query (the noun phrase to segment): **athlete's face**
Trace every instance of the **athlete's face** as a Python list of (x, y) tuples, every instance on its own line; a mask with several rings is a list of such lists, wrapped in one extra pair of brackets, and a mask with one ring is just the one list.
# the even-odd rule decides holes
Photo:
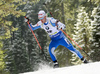
[(46, 22), (46, 15), (44, 18), (40, 20), (43, 24), (44, 23)]

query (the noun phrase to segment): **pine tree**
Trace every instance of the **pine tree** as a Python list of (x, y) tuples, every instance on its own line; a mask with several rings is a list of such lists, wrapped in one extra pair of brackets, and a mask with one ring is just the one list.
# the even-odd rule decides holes
[[(18, 73), (27, 71), (34, 70), (30, 67), (33, 67), (29, 64), (31, 64), (29, 58), (29, 54), (31, 53), (28, 53), (27, 44), (28, 44), (26, 40), (25, 39), (26, 34), (25, 32), (25, 28), (23, 27), (26, 27), (22, 25), (24, 20), (24, 17), (20, 17), (22, 14), (22, 16), (26, 14), (20, 10), (22, 10), (24, 5), (22, 4), (26, 4), (26, 2), (24, 2), (28, 0), (22, 1), (22, 0), (15, 1), (11, 0), (13, 1), (9, 0), (10, 1), (5, 0), (7, 1), (0, 1), (0, 7), (2, 10), (1, 9), (0, 12), (0, 16), (3, 17), (4, 17), (4, 19), (0, 19), (0, 21), (3, 21), (1, 22), (0, 23), (1, 24), (2, 24), (0, 27), (0, 31), (1, 29), (0, 33), (1, 31), (0, 35), (0, 39), (7, 39), (3, 41), (6, 45), (2, 48), (4, 49), (8, 49), (7, 53), (6, 51), (7, 56), (5, 58), (6, 66), (8, 66), (4, 69), (6, 70), (6, 69), (10, 71), (11, 74), (18, 74)], [(29, 3), (37, 2), (40, 0), (32, 1), (34, 0), (30, 0), (30, 2), (28, 1)], [(17, 32), (13, 32), (17, 30), (18, 30)], [(5, 12), (3, 13), (2, 11), (3, 11)], [(3, 30), (5, 31), (1, 32)], [(17, 17), (18, 19), (15, 18)], [(20, 69), (17, 68), (22, 68)], [(5, 22), (6, 20), (6, 24)], [(12, 35), (12, 37), (10, 36)], [(37, 54), (36, 52), (35, 54)], [(18, 18), (19, 17), (21, 18)], [(17, 20), (19, 21), (16, 21)], [(12, 21), (14, 22), (11, 22)], [(18, 28), (15, 28), (16, 27)], [(11, 37), (11, 40), (10, 38)]]
[[(15, 37), (12, 44), (11, 43), (7, 44), (10, 45), (6, 48), (6, 47), (4, 48), (9, 50), (8, 52), (7, 50), (7, 57), (5, 58), (7, 61), (6, 66), (7, 64), (7, 68), (5, 69), (7, 69), (11, 72), (10, 73), (14, 74), (13, 73), (17, 74), (20, 73), (27, 71), (26, 72), (31, 70), (31, 67), (29, 62), (27, 53), (26, 48), (26, 44), (27, 44), (23, 38), (21, 37), (22, 35), (21, 28), (19, 27), (18, 26), (17, 24), (18, 29), (19, 28), (18, 31), (17, 31), (14, 33)], [(7, 41), (7, 42), (11, 42), (9, 41), (11, 40)]]
[[(0, 0), (0, 16), (1, 18), (0, 18), (0, 51), (5, 51), (6, 49), (3, 49), (3, 40), (5, 40), (11, 37), (11, 32), (16, 31), (17, 30), (17, 28), (15, 28), (12, 26), (12, 21), (9, 21), (9, 19), (8, 19), (9, 17), (8, 17), (9, 15), (15, 15), (17, 17), (21, 16), (21, 15), (25, 15), (25, 13), (20, 10), (16, 10), (18, 6), (22, 4), (25, 4), (22, 0), (15, 1), (15, 0), (6, 0), (4, 1), (4, 0)], [(6, 60), (4, 60), (3, 62), (6, 62)], [(4, 65), (5, 66), (4, 68), (6, 68), (6, 65)], [(22, 2), (21, 4), (19, 2)], [(4, 58), (5, 58), (5, 55)], [(1, 67), (0, 67), (1, 70)], [(6, 70), (6, 69), (3, 69)], [(3, 49), (3, 50), (2, 49)]]
[[(85, 8), (86, 7), (81, 7), (78, 9), (77, 22), (77, 23), (73, 25), (75, 25), (74, 30), (75, 35), (74, 33), (73, 35), (73, 39), (76, 43), (77, 41), (77, 45), (78, 43), (83, 49), (85, 51), (88, 53), (90, 50), (90, 46), (91, 34), (92, 36), (91, 30), (92, 28), (90, 23), (91, 21), (89, 18), (88, 13), (86, 13)], [(78, 47), (75, 48), (80, 49)], [(75, 45), (75, 44), (74, 43), (74, 45)]]
[(74, 54), (72, 54), (72, 58), (70, 60), (73, 65), (77, 65), (82, 63), (80, 59)]
[(9, 71), (10, 70), (5, 69), (6, 65), (5, 59), (4, 58), (8, 55), (6, 55), (4, 50), (0, 50), (0, 74), (10, 74)]
[[(50, 59), (49, 54), (47, 50), (47, 36), (45, 35), (47, 35), (45, 31), (41, 29), (35, 30), (34, 32), (41, 46), (43, 51), (44, 51), (44, 54), (43, 54), (36, 41), (31, 31), (27, 25), (26, 22), (25, 24), (27, 28), (26, 35), (26, 39), (25, 39), (28, 44), (27, 45), (28, 53), (30, 62), (33, 69), (34, 70), (36, 70), (39, 63), (43, 62), (44, 61), (48, 63), (50, 62)], [(38, 3), (34, 5), (33, 3), (33, 5), (27, 4), (25, 5), (24, 10), (24, 11), (28, 12), (26, 13), (28, 18), (29, 18), (32, 25), (36, 24), (38, 21), (38, 15), (37, 15), (39, 11), (40, 10), (44, 9), (43, 6), (43, 1), (39, 1)]]
[(100, 61), (100, 53), (99, 55), (100, 49), (100, 5), (96, 7), (95, 7), (93, 11), (92, 10), (92, 15), (93, 19), (92, 23), (91, 23), (93, 27), (93, 32), (92, 36), (93, 40), (92, 39), (91, 48), (92, 49), (91, 53), (92, 51), (91, 56), (94, 62), (95, 61)]

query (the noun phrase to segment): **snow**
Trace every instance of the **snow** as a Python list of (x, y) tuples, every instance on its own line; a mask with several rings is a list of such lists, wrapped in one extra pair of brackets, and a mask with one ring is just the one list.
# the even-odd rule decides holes
[(44, 67), (43, 67), (39, 70), (34, 72), (20, 73), (23, 74), (100, 74), (100, 62), (96, 62), (94, 63), (84, 64), (73, 66), (68, 67), (58, 68), (54, 69), (50, 67), (44, 65)]

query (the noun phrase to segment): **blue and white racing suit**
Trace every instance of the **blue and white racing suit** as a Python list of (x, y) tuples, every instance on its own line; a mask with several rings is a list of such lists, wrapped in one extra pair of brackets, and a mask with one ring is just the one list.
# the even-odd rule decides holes
[[(75, 49), (71, 43), (70, 42), (65, 36), (62, 32), (63, 31), (61, 31), (58, 29), (57, 28), (56, 24), (55, 24), (57, 20), (53, 18), (48, 17), (47, 16), (46, 21), (44, 24), (40, 21), (36, 24), (35, 25), (31, 25), (30, 23), (30, 25), (32, 29), (33, 30), (37, 30), (35, 29), (41, 28), (45, 30), (49, 35), (51, 39), (51, 42), (49, 46), (49, 51), (52, 61), (56, 61), (56, 57), (54, 53), (54, 50), (60, 45), (64, 46), (65, 47), (71, 51), (71, 52), (76, 54), (80, 59), (83, 58), (83, 57), (79, 51)], [(63, 23), (59, 22), (58, 23), (57, 25), (59, 26), (59, 25), (63, 26), (61, 25), (65, 26)]]

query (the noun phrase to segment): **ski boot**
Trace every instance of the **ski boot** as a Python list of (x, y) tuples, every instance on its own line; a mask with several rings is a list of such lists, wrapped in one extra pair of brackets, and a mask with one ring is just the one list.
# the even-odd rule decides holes
[(58, 68), (59, 66), (58, 62), (55, 62), (54, 65), (53, 69), (54, 68)]
[(82, 60), (82, 62), (86, 64), (89, 63), (84, 57), (80, 59)]

